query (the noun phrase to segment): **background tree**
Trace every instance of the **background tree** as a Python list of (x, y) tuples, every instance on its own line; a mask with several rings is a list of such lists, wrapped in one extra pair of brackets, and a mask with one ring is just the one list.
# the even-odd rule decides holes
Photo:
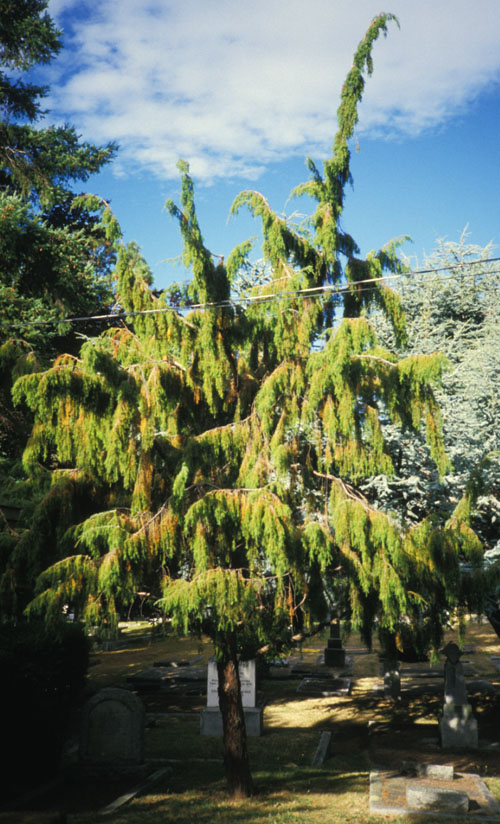
[(99, 147), (81, 142), (72, 126), (36, 128), (35, 123), (46, 113), (40, 106), (49, 89), (22, 79), (35, 65), (49, 63), (61, 48), (60, 33), (47, 12), (47, 0), (5, 0), (0, 10), (0, 107), (1, 111), (0, 132), (0, 154), (2, 161), (0, 188), (8, 193), (19, 192), (33, 202), (51, 206), (61, 201), (67, 192), (67, 181), (87, 180), (90, 174), (97, 171), (113, 156), (115, 144)]
[[(475, 491), (471, 522), (484, 547), (486, 565), (491, 566), (489, 580), (491, 593), (494, 597), (497, 584), (496, 562), (500, 553), (500, 429), (499, 384), (500, 308), (500, 273), (492, 246), (480, 247), (469, 242), (465, 230), (458, 242), (439, 241), (436, 250), (415, 268), (424, 270), (417, 283), (413, 274), (402, 277), (397, 286), (405, 311), (408, 327), (407, 342), (398, 352), (403, 356), (411, 353), (439, 351), (447, 357), (447, 366), (436, 395), (442, 411), (444, 439), (451, 466), (440, 479), (422, 438), (408, 433), (403, 435), (388, 423), (383, 431), (392, 449), (396, 472), (392, 478), (379, 474), (363, 483), (362, 490), (375, 505), (394, 512), (403, 524), (415, 523), (432, 513), (443, 524), (448, 519), (468, 484), (474, 479)], [(381, 341), (390, 348), (397, 346), (392, 331), (380, 312), (372, 315)], [(463, 562), (464, 586), (468, 584), (468, 566)]]
[[(364, 86), (363, 71), (372, 72), (372, 44), (393, 17), (383, 14), (375, 18), (359, 46), (343, 88), (333, 152), (322, 173), (308, 160), (312, 178), (295, 192), (312, 196), (317, 204), (309, 231), (298, 230), (276, 214), (258, 192), (242, 192), (232, 210), (247, 206), (262, 220), (267, 275), (241, 293), (249, 244), (235, 248), (225, 263), (215, 260), (203, 242), (194, 207), (193, 183), (183, 162), (181, 205), (166, 204), (183, 232), (185, 264), (192, 269), (189, 312), (170, 305), (168, 296), (157, 297), (151, 287), (151, 275), (135, 246), (121, 249), (117, 266), (117, 300), (130, 318), (83, 345), (79, 356), (62, 355), (47, 372), (22, 376), (15, 385), (15, 398), (27, 401), (36, 421), (24, 458), (29, 473), (51, 472), (56, 481), (34, 524), (55, 506), (70, 525), (53, 549), (37, 526), (17, 548), (3, 583), (15, 590), (21, 571), (45, 565), (27, 613), (41, 613), (50, 621), (69, 603), (83, 621), (117, 626), (117, 610), (133, 598), (146, 576), (156, 576), (164, 609), (177, 628), (206, 630), (213, 639), (218, 668), (227, 779), (234, 796), (252, 792), (237, 661), (290, 640), (292, 633), (323, 619), (340, 599), (349, 610), (351, 622), (370, 641), (374, 621), (392, 633), (403, 615), (411, 615), (429, 594), (452, 605), (458, 596), (458, 550), (480, 565), (481, 547), (467, 524), (469, 492), (443, 529), (435, 530), (430, 519), (407, 531), (386, 513), (371, 506), (358, 487), (365, 477), (393, 472), (393, 459), (381, 425), (388, 419), (409, 432), (426, 428), (431, 454), (441, 473), (446, 469), (438, 409), (432, 388), (444, 364), (440, 354), (398, 357), (378, 344), (374, 327), (362, 313), (373, 302), (385, 310), (398, 342), (405, 340), (405, 322), (398, 297), (381, 280), (382, 271), (401, 271), (394, 244), (361, 260), (354, 240), (340, 228), (345, 185), (350, 179), (349, 147)], [(82, 519), (72, 504), (90, 489), (100, 510)], [(233, 300), (232, 283), (238, 283), (239, 301)]]
[[(91, 212), (82, 199), (76, 199), (71, 187), (78, 181), (85, 181), (113, 157), (115, 146), (98, 147), (80, 140), (72, 126), (38, 126), (46, 113), (40, 106), (49, 89), (24, 79), (35, 66), (49, 62), (61, 49), (60, 34), (46, 11), (47, 0), (7, 0), (0, 7), (0, 304), (2, 319), (0, 334), (0, 454), (12, 458), (19, 455), (27, 435), (27, 423), (19, 412), (13, 412), (10, 400), (11, 373), (34, 368), (39, 358), (45, 365), (59, 352), (76, 347), (75, 338), (67, 326), (58, 326), (57, 321), (73, 314), (91, 314), (111, 300), (110, 270), (114, 262), (114, 251), (97, 215), (91, 213), (99, 203), (90, 202)], [(42, 328), (30, 325), (43, 319), (55, 322)]]
[(0, 399), (0, 558), (1, 570), (23, 528), (23, 521), (7, 523), (2, 513), (14, 504), (26, 508), (26, 522), (30, 519), (38, 494), (32, 481), (27, 481), (20, 465), (20, 459), (33, 422), (25, 407), (13, 408), (11, 397), (12, 381), (21, 374), (44, 368), (61, 352), (78, 352), (82, 337), (89, 329), (80, 323), (77, 330), (61, 321), (68, 316), (84, 316), (100, 312), (112, 302), (111, 271), (116, 259), (113, 242), (118, 233), (106, 203), (94, 197), (77, 197), (73, 191), (74, 184), (85, 181), (113, 157), (115, 145), (100, 147), (81, 141), (72, 126), (47, 126), (42, 103), (48, 89), (29, 81), (30, 70), (53, 59), (61, 49), (60, 34), (47, 12), (45, 0), (6, 0), (0, 7)]

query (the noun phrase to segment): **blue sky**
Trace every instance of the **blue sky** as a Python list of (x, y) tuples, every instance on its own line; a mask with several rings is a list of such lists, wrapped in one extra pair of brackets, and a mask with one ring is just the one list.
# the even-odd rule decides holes
[(50, 122), (69, 121), (86, 140), (101, 143), (115, 139), (121, 146), (116, 162), (88, 182), (88, 189), (110, 199), (128, 240), (138, 241), (160, 287), (190, 275), (166, 261), (182, 251), (177, 227), (162, 208), (167, 196), (178, 200), (177, 158), (188, 159), (195, 182), (197, 209), (206, 244), (214, 253), (227, 255), (235, 244), (258, 233), (259, 225), (243, 212), (226, 222), (235, 195), (244, 188), (259, 189), (278, 212), (306, 211), (307, 203), (286, 201), (290, 190), (309, 176), (303, 161), (308, 154), (319, 164), (328, 155), (333, 141), (340, 90), (355, 49), (374, 15), (383, 10), (397, 14), (401, 28), (391, 22), (387, 38), (380, 38), (374, 49), (374, 74), (367, 81), (352, 157), (353, 189), (348, 192), (342, 226), (356, 238), (363, 254), (404, 233), (414, 240), (403, 247), (414, 263), (432, 251), (438, 237), (456, 241), (467, 224), (473, 244), (500, 243), (500, 168), (498, 147), (500, 120), (500, 24), (498, 0), (394, 0), (385, 6), (369, 0), (216, 0), (51, 0), (48, 11), (64, 31), (64, 49), (43, 74), (51, 89), (47, 104)]

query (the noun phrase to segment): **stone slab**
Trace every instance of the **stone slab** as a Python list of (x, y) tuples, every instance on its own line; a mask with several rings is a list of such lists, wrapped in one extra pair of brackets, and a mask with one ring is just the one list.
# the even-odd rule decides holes
[(312, 677), (320, 679), (329, 679), (335, 676), (333, 669), (326, 668), (322, 662), (315, 663), (303, 661), (294, 661), (291, 665), (291, 671), (292, 677)]
[(155, 783), (166, 776), (172, 773), (172, 768), (165, 767), (157, 770), (146, 778), (143, 782), (135, 786), (129, 791), (118, 797), (112, 802), (98, 811), (98, 816), (105, 816), (110, 815), (129, 802), (139, 794), (147, 790)]
[(406, 788), (406, 802), (409, 809), (432, 811), (443, 811), (459, 813), (467, 813), (469, 810), (469, 799), (466, 793), (447, 788), (438, 787), (428, 784), (419, 783), (418, 785), (414, 785), (408, 784)]
[[(424, 678), (444, 678), (444, 671), (443, 667), (417, 667), (405, 666), (400, 668), (401, 677)], [(476, 671), (471, 663), (462, 661), (464, 676), (469, 677), (476, 675)]]
[[(389, 816), (420, 816), (424, 814), (422, 810), (409, 808), (406, 801), (406, 790), (409, 783), (416, 783), (417, 779), (395, 774), (393, 770), (373, 769), (370, 774), (370, 812), (375, 814)], [(466, 813), (456, 811), (450, 812), (442, 810), (436, 811), (440, 819), (459, 821), (473, 815), (473, 821), (488, 822), (499, 824), (500, 818), (500, 806), (496, 801), (492, 794), (478, 775), (467, 773), (457, 773), (454, 782), (440, 782), (444, 788), (453, 785), (458, 790), (466, 793), (474, 809)], [(426, 777), (425, 784), (430, 781)]]
[(332, 697), (345, 696), (350, 694), (351, 686), (351, 679), (347, 678), (333, 678), (328, 680), (316, 678), (304, 678), (297, 688), (297, 693), (307, 695), (326, 697)]
[(425, 765), (414, 759), (405, 759), (401, 762), (400, 773), (408, 777), (426, 777), (430, 779), (436, 779), (442, 781), (453, 781), (454, 777), (454, 769), (453, 765), (432, 764)]
[[(223, 733), (222, 715), (218, 707), (206, 707), (200, 713), (200, 735), (222, 737)], [(244, 708), (245, 723), (247, 736), (252, 737), (261, 737), (263, 729), (263, 706)]]
[(290, 665), (276, 665), (270, 664), (266, 678), (267, 677), (274, 680), (289, 680), (292, 676), (292, 669)]
[(328, 678), (333, 676), (342, 677), (353, 674), (353, 658), (346, 655), (344, 664), (341, 666), (330, 666), (325, 664), (325, 660), (324, 653), (320, 653), (314, 663), (305, 661), (298, 661), (292, 665), (292, 670), (293, 674), (299, 674), (312, 677), (323, 677)]
[(497, 670), (500, 670), (500, 657), (498, 656), (491, 656), (490, 659), (491, 663), (494, 665)]
[(139, 691), (153, 691), (183, 693), (191, 687), (199, 694), (205, 692), (207, 677), (207, 666), (198, 667), (192, 666), (176, 668), (155, 665), (127, 678), (127, 682), (135, 689)]
[(426, 777), (435, 779), (451, 781), (454, 779), (454, 769), (453, 765), (428, 764), (425, 768), (425, 773)]
[(323, 731), (320, 735), (320, 740), (314, 756), (312, 762), (312, 767), (318, 767), (322, 765), (327, 757), (330, 748), (332, 735), (331, 731)]

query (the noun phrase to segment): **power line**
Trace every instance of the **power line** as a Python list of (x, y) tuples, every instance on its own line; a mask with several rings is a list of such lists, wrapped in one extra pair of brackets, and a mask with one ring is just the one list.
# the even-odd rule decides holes
[[(224, 301), (187, 304), (174, 306), (167, 306), (146, 310), (127, 310), (98, 315), (56, 319), (49, 319), (38, 321), (24, 321), (1, 323), (0, 329), (8, 329), (44, 326), (58, 324), (97, 321), (118, 320), (132, 317), (159, 314), (185, 309), (190, 310), (225, 308), (277, 301), (287, 297), (295, 297), (301, 299), (326, 297), (351, 293), (355, 290), (356, 294), (377, 290), (382, 282), (412, 277), (416, 275), (423, 276), (481, 264), (500, 262), (500, 257), (494, 257), (434, 268), (416, 270), (357, 281), (351, 281), (343, 286), (325, 285), (303, 289), (289, 290), (269, 294), (230, 298)], [(484, 275), (500, 274), (500, 269), (492, 270), (491, 269), (473, 273), (474, 278)]]

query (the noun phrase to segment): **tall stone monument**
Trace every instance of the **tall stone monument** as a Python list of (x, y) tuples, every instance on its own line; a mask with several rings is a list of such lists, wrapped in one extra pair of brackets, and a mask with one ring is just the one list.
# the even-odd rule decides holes
[(330, 636), (328, 640), (328, 645), (324, 652), (324, 662), (326, 666), (333, 667), (344, 667), (345, 663), (345, 651), (342, 645), (342, 641), (340, 633), (340, 624), (339, 620), (335, 618), (330, 622)]
[[(242, 702), (245, 720), (246, 731), (248, 736), (258, 736), (262, 735), (263, 717), (263, 707), (257, 704), (257, 691), (256, 660), (240, 661), (238, 669), (240, 680)], [(223, 732), (222, 717), (219, 706), (217, 663), (212, 659), (208, 662), (207, 677), (207, 707), (200, 712), (200, 731), (202, 735), (215, 736), (222, 736)]]
[(457, 644), (450, 642), (442, 650), (446, 658), (444, 669), (444, 699), (443, 712), (439, 723), (442, 749), (459, 748), (469, 748), (476, 749), (478, 745), (478, 728), (477, 721), (472, 713), (472, 708), (468, 701), (463, 666), (460, 662), (461, 651)]

